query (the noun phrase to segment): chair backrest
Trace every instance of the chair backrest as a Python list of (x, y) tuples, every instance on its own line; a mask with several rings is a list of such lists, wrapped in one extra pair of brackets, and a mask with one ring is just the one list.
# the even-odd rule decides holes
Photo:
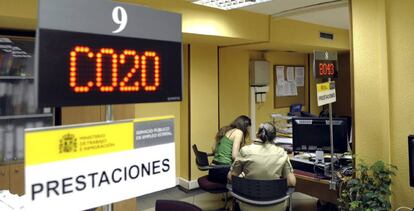
[(202, 211), (202, 209), (192, 204), (185, 202), (181, 201), (165, 200), (157, 200), (156, 203), (155, 210), (158, 211), (172, 211), (176, 210), (185, 211)]
[(287, 186), (287, 179), (283, 178), (284, 179), (268, 180), (257, 180), (242, 178), (233, 175), (232, 180), (232, 190), (234, 193), (251, 200), (260, 201), (265, 201), (276, 200), (285, 197), (287, 194), (288, 187)]
[(192, 147), (196, 157), (196, 164), (200, 167), (208, 166), (209, 165), (208, 156), (206, 152), (199, 151), (196, 145), (194, 144)]

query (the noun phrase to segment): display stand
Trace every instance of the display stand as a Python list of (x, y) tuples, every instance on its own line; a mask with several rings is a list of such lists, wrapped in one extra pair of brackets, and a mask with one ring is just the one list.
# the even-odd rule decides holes
[[(331, 171), (331, 179), (329, 185), (330, 183), (330, 190), (336, 190), (337, 179), (335, 174), (334, 173), (334, 152), (333, 133), (333, 126), (332, 107), (332, 103), (329, 103), (329, 117), (330, 135), (330, 143), (331, 159), (330, 163)], [(330, 83), (331, 82), (331, 78), (328, 78), (328, 82)]]
[[(109, 122), (113, 121), (114, 117), (113, 119), (113, 106), (111, 105), (106, 105), (105, 112), (106, 116), (105, 120), (108, 122)], [(112, 204), (108, 204), (108, 205), (103, 206), (103, 211), (112, 211)]]

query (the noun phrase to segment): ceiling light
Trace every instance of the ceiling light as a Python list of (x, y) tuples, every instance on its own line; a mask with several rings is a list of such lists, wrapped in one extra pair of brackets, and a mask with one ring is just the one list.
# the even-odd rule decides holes
[(193, 3), (205, 6), (216, 8), (224, 10), (229, 10), (244, 7), (256, 4), (272, 1), (270, 0), (192, 0)]

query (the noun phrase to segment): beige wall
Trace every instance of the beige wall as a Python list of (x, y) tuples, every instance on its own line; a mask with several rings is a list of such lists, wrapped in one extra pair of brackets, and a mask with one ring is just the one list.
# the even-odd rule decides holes
[[(279, 52), (275, 51), (271, 52), (263, 53), (256, 51), (251, 51), (235, 48), (221, 48), (219, 57), (220, 71), (220, 126), (228, 125), (233, 119), (242, 114), (249, 115), (249, 102), (250, 98), (249, 79), (249, 61), (252, 60), (264, 59), (270, 62), (269, 73), (270, 82), (269, 87), (269, 93), (266, 94), (266, 102), (264, 103), (256, 104), (256, 127), (260, 123), (267, 122), (272, 120), (270, 116), (273, 113), (280, 113), (285, 115), (289, 112), (289, 108), (284, 108), (274, 109), (274, 100), (273, 65), (278, 64), (303, 65), (307, 67), (308, 63), (308, 55), (304, 53), (297, 53)], [(304, 111), (308, 109), (308, 94), (306, 94), (305, 105)], [(308, 81), (305, 79), (305, 92), (308, 93)], [(311, 93), (316, 92), (316, 85), (311, 87)], [(314, 104), (316, 105), (316, 101), (314, 100)]]
[(390, 74), (390, 98), (391, 130), (391, 138), (390, 142), (391, 150), (391, 159), (393, 164), (398, 166), (399, 170), (393, 187), (394, 195), (394, 205), (399, 206), (406, 205), (404, 206), (414, 207), (414, 188), (407, 187), (409, 178), (408, 174), (409, 170), (408, 165), (408, 149), (407, 138), (408, 134), (414, 134), (414, 76), (414, 72), (412, 68), (414, 67), (414, 27), (414, 14), (412, 9), (414, 8), (414, 1), (409, 0), (387, 1), (388, 7), (387, 14), (388, 12), (387, 24), (388, 28), (388, 46)]
[[(190, 97), (190, 145), (196, 144), (200, 150), (211, 152), (212, 147), (214, 144), (214, 137), (218, 129), (218, 75), (217, 46), (197, 44), (192, 44), (190, 47), (190, 77), (189, 85), (190, 89), (189, 93)], [(191, 180), (195, 180), (207, 172), (200, 172), (196, 167), (194, 153), (191, 153)]]
[[(299, 21), (287, 19), (278, 19), (272, 21), (271, 28), (271, 42), (286, 49), (300, 51), (304, 49), (309, 49), (310, 51), (317, 50), (324, 50), (328, 49), (339, 50), (344, 50), (349, 49), (349, 35), (348, 30), (324, 26), (315, 24), (311, 24)], [(320, 39), (319, 34), (321, 32), (326, 32), (334, 34), (334, 40), (332, 41), (330, 40)]]
[(359, 1), (353, 0), (352, 4), (353, 46), (353, 58), (354, 64), (353, 69), (355, 113), (355, 132), (356, 152), (357, 156), (371, 162), (381, 160), (396, 165), (399, 169), (394, 179), (392, 188), (393, 194), (392, 200), (394, 209), (400, 206), (414, 207), (414, 188), (409, 187), (408, 170), (408, 161), (407, 136), (414, 133), (414, 106), (414, 95), (412, 91), (414, 87), (414, 73), (411, 69), (414, 65), (414, 43), (413, 39), (414, 35), (414, 14), (412, 10), (414, 6), (414, 1), (408, 0), (371, 0)]
[(0, 0), (0, 27), (2, 28), (25, 29), (29, 29), (34, 30), (37, 24), (36, 20), (37, 12), (37, 1), (33, 0), (16, 0), (12, 1), (8, 0)]
[(385, 0), (369, 0), (365, 1), (352, 1), (353, 47), (353, 68), (355, 111), (355, 128), (356, 152), (358, 157), (371, 161), (379, 159), (389, 162), (390, 158), (389, 145), (390, 136), (389, 123), (389, 108), (388, 77), (387, 51), (385, 19)]
[(220, 127), (228, 125), (239, 115), (249, 115), (249, 74), (248, 70), (249, 66), (249, 52), (244, 50), (229, 48), (220, 48), (219, 55), (219, 88), (220, 92), (219, 96), (220, 108)]

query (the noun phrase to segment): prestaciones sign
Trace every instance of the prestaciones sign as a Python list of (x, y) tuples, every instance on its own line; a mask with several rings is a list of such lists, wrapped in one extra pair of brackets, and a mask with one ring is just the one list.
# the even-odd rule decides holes
[(175, 163), (174, 122), (173, 117), (162, 117), (107, 123), (101, 123), (28, 130), (25, 135), (26, 153), (26, 170), (25, 182), (26, 196), (29, 201), (26, 206), (27, 210), (83, 210), (139, 196), (172, 187), (176, 186)]

